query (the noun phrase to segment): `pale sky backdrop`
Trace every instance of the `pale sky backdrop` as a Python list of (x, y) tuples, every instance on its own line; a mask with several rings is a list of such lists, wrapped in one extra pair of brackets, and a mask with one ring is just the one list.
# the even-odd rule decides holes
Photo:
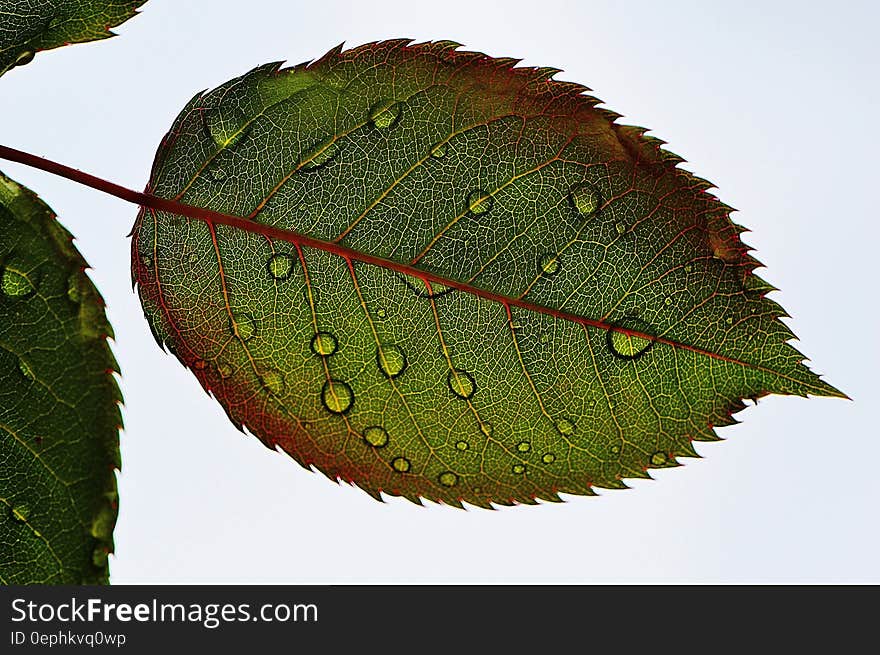
[(356, 488), (333, 483), (238, 432), (190, 374), (155, 345), (129, 282), (129, 233), (136, 207), (44, 173), (0, 161), (0, 168), (40, 193), (74, 235), (109, 306), (125, 399), (117, 552), (111, 559), (112, 582), (365, 583), (429, 583), (880, 582), (878, 387), (878, 163), (878, 7), (873, 2), (572, 2), (386, 1), (148, 0), (141, 15), (119, 28), (119, 38), (44, 53), (0, 79), (0, 142), (55, 159), (137, 189), (143, 188), (159, 141), (190, 97), (268, 61), (303, 62), (344, 41), (350, 46), (384, 38), (451, 39), (491, 55), (522, 57), (525, 64), (564, 68), (557, 78), (585, 83), (627, 122), (648, 127), (690, 163), (685, 166), (718, 184), (720, 198), (740, 210), (733, 218), (754, 231), (744, 236), (767, 267), (761, 274), (782, 290), (773, 295), (786, 308), (812, 366), (855, 401), (769, 397), (738, 415), (743, 424), (722, 429), (725, 442), (697, 445), (704, 458), (632, 483), (632, 491), (604, 491), (599, 498), (568, 497), (564, 504), (464, 511), (436, 505), (420, 507), (398, 498), (380, 504)]

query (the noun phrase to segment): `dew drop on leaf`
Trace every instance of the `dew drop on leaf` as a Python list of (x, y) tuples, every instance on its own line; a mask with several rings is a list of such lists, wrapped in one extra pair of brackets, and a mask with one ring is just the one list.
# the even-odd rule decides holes
[(517, 450), (521, 453), (526, 453), (531, 450), (531, 446), (530, 442), (526, 441), (522, 441), (517, 444)]
[(430, 153), (431, 157), (436, 159), (440, 159), (445, 157), (447, 153), (448, 147), (446, 142), (441, 142), (431, 148)]
[(28, 380), (34, 381), (35, 375), (32, 369), (29, 364), (22, 359), (19, 359), (19, 365), (18, 363), (19, 370), (24, 377)]
[(321, 331), (314, 335), (311, 341), (311, 348), (314, 353), (320, 356), (325, 357), (332, 355), (338, 351), (338, 342), (336, 338), (331, 332)]
[(474, 395), (476, 388), (475, 382), (473, 376), (469, 373), (460, 369), (451, 369), (447, 377), (447, 381), (450, 388), (455, 395), (465, 400), (469, 399)]
[(26, 50), (19, 54), (15, 61), (14, 66), (21, 66), (25, 65), (29, 63), (33, 60), (35, 56), (35, 52), (31, 50)]
[(245, 342), (253, 338), (256, 332), (256, 325), (252, 317), (246, 313), (233, 313), (230, 323), (230, 329), (235, 337)]
[(27, 276), (9, 268), (4, 268), (2, 274), (2, 282), (0, 282), (4, 294), (10, 298), (19, 299), (23, 299), (31, 296), (35, 293), (36, 289)]
[(657, 451), (651, 455), (650, 460), (651, 465), (657, 467), (664, 466), (668, 462), (668, 458), (667, 454), (661, 451)]
[(557, 420), (555, 425), (558, 432), (563, 435), (566, 436), (572, 435), (575, 431), (576, 427), (574, 423), (569, 420), (565, 418), (561, 418)]
[(303, 155), (301, 169), (303, 171), (311, 171), (316, 170), (326, 165), (338, 156), (341, 150), (341, 146), (338, 141), (334, 140), (329, 142), (322, 142), (316, 145), (305, 154)]
[(102, 546), (98, 546), (93, 550), (92, 555), (92, 563), (97, 567), (102, 567), (106, 565), (108, 557), (108, 552), (107, 548)]
[(364, 429), (363, 436), (366, 443), (375, 448), (380, 448), (386, 446), (389, 441), (389, 436), (386, 430), (380, 426), (371, 426)]
[(447, 487), (451, 487), (455, 485), (458, 480), (458, 476), (454, 473), (450, 471), (445, 471), (438, 476), (438, 480), (440, 484)]
[(378, 318), (382, 319), (386, 318), (387, 314), (386, 310), (383, 308), (378, 308), (375, 313)]
[(354, 400), (354, 395), (350, 386), (345, 382), (338, 380), (330, 380), (324, 383), (321, 393), (321, 400), (326, 409), (332, 413), (337, 414), (345, 414), (351, 407)]
[(620, 446), (615, 444), (616, 445), (611, 446), (610, 451), (614, 454), (619, 454), (621, 450)]
[(278, 280), (284, 280), (290, 277), (293, 269), (293, 260), (292, 256), (286, 253), (275, 253), (267, 260), (267, 269), (271, 278)]
[(264, 372), (261, 376), (261, 383), (266, 390), (277, 397), (283, 393), (285, 386), (285, 381), (284, 374), (277, 370), (271, 369)]
[[(616, 357), (630, 360), (638, 358), (650, 349), (654, 342), (650, 338), (613, 329), (607, 331), (606, 339), (608, 346)], [(637, 319), (628, 319), (625, 325), (619, 326), (644, 334), (648, 333), (646, 323)]]
[(402, 107), (400, 102), (396, 102), (389, 104), (386, 102), (379, 102), (370, 110), (369, 120), (372, 126), (379, 129), (387, 129), (395, 125), (400, 117)]
[(490, 211), (494, 203), (494, 198), (486, 191), (478, 189), (471, 192), (467, 198), (467, 203), (468, 211), (474, 215), (481, 215)]
[(401, 473), (405, 473), (410, 471), (411, 467), (411, 463), (407, 458), (403, 457), (397, 457), (392, 460), (391, 464), (394, 470)]
[(546, 253), (541, 256), (539, 264), (541, 274), (547, 277), (551, 277), (558, 273), (560, 269), (560, 264), (558, 256), (554, 253)]
[(379, 368), (385, 376), (392, 379), (397, 377), (403, 373), (407, 366), (407, 359), (403, 350), (398, 345), (385, 343), (380, 345), (377, 349), (376, 354), (376, 358)]
[(461, 440), (460, 440), (456, 442), (456, 448), (461, 451), (465, 451), (469, 449), (469, 445), (467, 441)]
[(17, 504), (12, 506), (10, 510), (10, 514), (13, 519), (19, 522), (26, 522), (30, 515), (30, 507), (25, 504)]
[(588, 184), (580, 184), (573, 187), (569, 193), (569, 200), (576, 211), (583, 217), (588, 217), (594, 214), (598, 209), (600, 200), (598, 195), (594, 189)]
[(75, 303), (79, 303), (81, 299), (81, 294), (80, 287), (81, 281), (79, 272), (75, 272), (68, 277), (67, 293), (68, 299)]
[(223, 148), (232, 146), (239, 142), (248, 130), (249, 123), (247, 118), (241, 109), (230, 104), (224, 106), (207, 109), (204, 114), (204, 122), (208, 132), (218, 147)]
[(546, 464), (550, 464), (554, 462), (556, 459), (555, 453), (550, 452), (546, 453), (542, 456), (542, 462)]
[(525, 473), (526, 467), (524, 464), (517, 463), (512, 466), (512, 472), (515, 474), (520, 475)]

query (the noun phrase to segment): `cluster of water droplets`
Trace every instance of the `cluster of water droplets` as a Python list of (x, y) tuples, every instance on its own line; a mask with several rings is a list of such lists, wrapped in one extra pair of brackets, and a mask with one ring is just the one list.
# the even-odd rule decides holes
[[(629, 320), (607, 330), (607, 346), (618, 359), (631, 360), (639, 358), (655, 343), (645, 322)], [(209, 112), (206, 121), (207, 129), (220, 147), (233, 146), (248, 130), (242, 126), (246, 121), (233, 112)], [(327, 378), (320, 391), (321, 403), (330, 414), (345, 415), (352, 407), (356, 398), (351, 386), (343, 380)], [(569, 189), (568, 200), (572, 213), (581, 220), (593, 219), (602, 209), (602, 197), (590, 183), (579, 183)], [(375, 360), (379, 370), (389, 380), (400, 378), (408, 368), (407, 354), (399, 344), (384, 341), (376, 347)], [(336, 137), (317, 142), (302, 155), (300, 169), (306, 172), (319, 169), (333, 161), (342, 150), (342, 141)], [(366, 124), (380, 133), (394, 128), (401, 120), (404, 104), (396, 101), (380, 101), (369, 109)], [(446, 383), (454, 398), (469, 401), (478, 389), (472, 372), (451, 366)], [(464, 198), (466, 213), (479, 219), (495, 209), (494, 193), (481, 188), (473, 188)], [(271, 279), (281, 281), (288, 279), (294, 271), (294, 258), (288, 253), (275, 253), (268, 258), (266, 268)], [(317, 331), (311, 341), (311, 349), (316, 356), (326, 358), (339, 351), (339, 341), (330, 331)], [(247, 313), (234, 313), (230, 322), (233, 335), (242, 342), (248, 342), (258, 332), (253, 319)], [(547, 251), (539, 255), (536, 269), (539, 277), (552, 278), (562, 270), (562, 252)], [(378, 424), (363, 429), (362, 437), (365, 444), (374, 449), (384, 449), (393, 441), (387, 430)], [(284, 376), (280, 371), (268, 370), (259, 375), (262, 385), (270, 393), (279, 395), (285, 388)], [(555, 430), (565, 438), (573, 437), (578, 427), (571, 419), (560, 417), (554, 420)], [(412, 461), (398, 454), (389, 460), (391, 469), (399, 473), (412, 472)], [(435, 160), (445, 160), (450, 150), (449, 144), (445, 139), (429, 149), (428, 156)], [(442, 487), (453, 487), (461, 480), (453, 471), (442, 471), (436, 478)], [(532, 444), (524, 439), (515, 445), (516, 453), (523, 458), (532, 454)], [(226, 178), (226, 172), (216, 164), (207, 170), (211, 180), (220, 181)], [(650, 456), (651, 466), (666, 466), (669, 457), (661, 451)], [(20, 295), (27, 292), (26, 284), (10, 277), (9, 288)], [(527, 463), (514, 462), (510, 469), (513, 475), (526, 475)], [(539, 459), (546, 466), (558, 461), (555, 452), (544, 452)], [(479, 427), (484, 437), (491, 438), (493, 434), (492, 423), (481, 421)], [(472, 447), (467, 439), (459, 439), (453, 443), (456, 450), (464, 452)], [(630, 231), (627, 222), (617, 221), (613, 229), (621, 236)], [(219, 364), (220, 377), (228, 377), (233, 372), (229, 364)], [(381, 320), (387, 315), (383, 307), (373, 312)], [(152, 266), (152, 259), (146, 255), (142, 261), (146, 267)], [(620, 445), (612, 445), (610, 451), (619, 456)], [(550, 335), (544, 332), (541, 343), (550, 343)], [(672, 297), (665, 297), (664, 304), (668, 307), (673, 304)]]

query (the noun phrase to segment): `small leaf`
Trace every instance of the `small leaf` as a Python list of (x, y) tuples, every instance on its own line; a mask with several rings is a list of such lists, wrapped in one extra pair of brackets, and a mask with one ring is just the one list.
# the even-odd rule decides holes
[(288, 69), (268, 64), (192, 100), (177, 118), (157, 155), (149, 188), (155, 195), (248, 220), (191, 220), (155, 209), (141, 211), (133, 231), (132, 271), (152, 331), (223, 405), (233, 423), (330, 477), (354, 483), (376, 497), (386, 494), (484, 506), (558, 499), (558, 493), (593, 494), (594, 487), (621, 488), (624, 478), (647, 477), (647, 468), (676, 466), (679, 458), (696, 455), (691, 441), (717, 439), (714, 427), (731, 424), (743, 398), (770, 393), (841, 396), (804, 366), (777, 304), (770, 299), (726, 206), (706, 191), (710, 184), (675, 166), (680, 161), (640, 128), (623, 126), (579, 85), (550, 80), (556, 69), (513, 68), (512, 62), (456, 50), (455, 44), (391, 41), (331, 52), (317, 62)]
[(113, 551), (112, 534), (117, 512), (116, 470), (119, 466), (120, 392), (112, 373), (119, 370), (106, 340), (113, 333), (104, 313), (104, 303), (85, 271), (87, 264), (73, 245), (71, 235), (57, 222), (53, 213), (37, 196), (0, 173), (0, 457), (3, 463), (0, 486), (0, 580), (4, 584), (63, 584), (106, 583), (108, 578), (107, 554)]
[(136, 9), (147, 0), (39, 0), (6, 0), (0, 8), (0, 76), (13, 67), (23, 65), (33, 60), (36, 53), (65, 45), (103, 39), (115, 35), (108, 29), (124, 22), (136, 14)]

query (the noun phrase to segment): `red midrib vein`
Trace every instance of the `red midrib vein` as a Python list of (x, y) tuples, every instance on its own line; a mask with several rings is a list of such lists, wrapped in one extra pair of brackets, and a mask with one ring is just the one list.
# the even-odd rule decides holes
[(317, 249), (337, 255), (348, 261), (356, 261), (377, 266), (419, 279), (425, 284), (430, 294), (430, 283), (443, 285), (510, 307), (514, 307), (606, 331), (610, 330), (703, 355), (718, 360), (785, 377), (780, 373), (769, 368), (722, 355), (718, 353), (663, 337), (659, 337), (602, 321), (589, 318), (499, 294), (486, 289), (441, 276), (403, 263), (366, 253), (332, 242), (323, 241), (304, 234), (267, 225), (248, 219), (194, 206), (142, 192), (138, 192), (59, 163), (0, 144), (0, 157), (46, 171), (85, 185), (135, 204), (205, 222), (210, 225), (224, 225), (298, 245)]

